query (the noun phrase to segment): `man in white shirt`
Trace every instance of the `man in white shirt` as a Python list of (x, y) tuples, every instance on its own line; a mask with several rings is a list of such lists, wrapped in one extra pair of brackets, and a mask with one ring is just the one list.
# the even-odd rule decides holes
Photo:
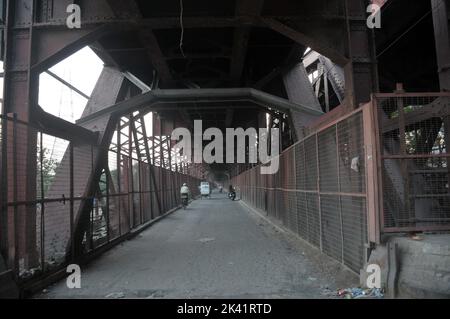
[(189, 196), (190, 192), (189, 188), (186, 183), (184, 183), (181, 188), (180, 192), (181, 196), (181, 198), (186, 197), (189, 199)]

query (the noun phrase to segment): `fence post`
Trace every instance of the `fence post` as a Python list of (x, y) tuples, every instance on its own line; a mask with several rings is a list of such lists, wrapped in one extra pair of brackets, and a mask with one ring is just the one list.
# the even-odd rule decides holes
[(18, 213), (18, 209), (17, 198), (18, 194), (17, 171), (17, 115), (15, 112), (13, 115), (13, 164), (13, 182), (14, 186), (13, 191), (13, 207), (14, 238), (14, 246), (13, 250), (14, 256), (14, 269), (17, 274), (19, 270), (19, 249), (20, 249), (19, 245), (18, 220), (19, 220)]
[(0, 179), (1, 187), (1, 198), (0, 202), (1, 206), (0, 217), (0, 248), (2, 253), (9, 258), (8, 231), (8, 166), (8, 162), (7, 151), (9, 143), (8, 140), (8, 117), (0, 115), (2, 135), (1, 138), (1, 154), (2, 158), (1, 163), (1, 181)]
[(75, 255), (74, 234), (74, 153), (73, 142), (71, 141), (69, 145), (70, 159), (69, 169), (70, 181), (69, 180), (70, 186), (70, 224), (71, 256), (71, 260), (74, 261)]
[[(398, 212), (401, 217), (400, 219), (409, 219), (415, 216), (411, 216), (412, 212), (410, 205), (410, 181), (408, 169), (408, 164), (405, 158), (400, 159), (401, 163), (400, 165), (402, 174), (405, 178), (404, 197), (404, 207), (407, 212)], [(405, 114), (403, 97), (399, 95), (396, 99), (397, 103), (398, 117), (399, 122), (400, 144), (400, 155), (405, 156), (407, 155), (406, 135), (406, 131)], [(401, 93), (403, 92), (400, 87), (395, 93)]]
[[(338, 191), (340, 194), (342, 190), (341, 186), (340, 175), (340, 156), (339, 141), (339, 137), (338, 124), (335, 125), (335, 129), (336, 139), (335, 137), (336, 145), (336, 155), (337, 175), (337, 179)], [(344, 226), (342, 212), (342, 199), (341, 195), (338, 196), (339, 206), (339, 216), (340, 220), (341, 236), (341, 260), (343, 264), (344, 262)]]
[(318, 202), (319, 222), (319, 229), (320, 249), (322, 253), (323, 251), (323, 246), (322, 225), (322, 218), (321, 201), (320, 180), (320, 169), (319, 154), (319, 150), (318, 135), (316, 132), (315, 136), (316, 148), (316, 156), (317, 176), (317, 186)]
[(118, 206), (118, 211), (119, 237), (122, 236), (122, 224), (121, 217), (122, 205), (121, 184), (122, 183), (121, 178), (121, 149), (122, 151), (121, 144), (121, 130), (120, 123), (121, 121), (119, 119), (117, 126), (117, 155), (116, 160), (117, 164), (117, 174), (118, 202), (117, 200)]
[[(109, 244), (110, 240), (110, 179), (109, 174), (106, 174), (106, 168), (105, 170), (105, 174), (106, 192), (106, 228), (107, 234), (106, 232), (107, 237), (107, 241)], [(107, 162), (108, 162), (107, 158), (106, 161)]]
[(379, 133), (378, 128), (376, 112), (377, 112), (376, 103), (376, 98), (372, 95), (372, 102), (367, 106), (363, 108), (364, 143), (365, 147), (366, 182), (367, 223), (368, 242), (379, 243), (380, 241), (380, 222), (382, 211), (382, 206), (380, 206), (381, 190), (380, 185), (381, 179), (378, 177), (382, 169), (378, 151), (380, 148), (378, 136)]
[(45, 235), (45, 196), (44, 183), (43, 162), (44, 158), (43, 157), (43, 133), (40, 131), (39, 161), (40, 159), (40, 177), (41, 199), (41, 204), (40, 235), (41, 233), (40, 239), (41, 243), (40, 247), (41, 253), (41, 266), (42, 272), (45, 272)]
[[(142, 167), (142, 166), (144, 162), (140, 162), (142, 161), (140, 160), (137, 161), (138, 165), (138, 169), (137, 170), (139, 175), (138, 175), (139, 195), (139, 224), (142, 225), (143, 223), (144, 218), (143, 217), (143, 207), (145, 203), (145, 199), (143, 190)], [(139, 152), (138, 148), (136, 151)]]

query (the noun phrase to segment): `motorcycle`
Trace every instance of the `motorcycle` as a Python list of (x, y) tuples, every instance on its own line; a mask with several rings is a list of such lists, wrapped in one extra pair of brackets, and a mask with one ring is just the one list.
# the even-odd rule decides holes
[(228, 193), (228, 198), (232, 200), (233, 201), (234, 201), (236, 197), (236, 193), (233, 191)]
[(186, 208), (188, 205), (189, 200), (188, 202), (188, 196), (186, 195), (187, 196), (182, 196), (181, 201), (183, 208), (183, 209), (187, 209)]

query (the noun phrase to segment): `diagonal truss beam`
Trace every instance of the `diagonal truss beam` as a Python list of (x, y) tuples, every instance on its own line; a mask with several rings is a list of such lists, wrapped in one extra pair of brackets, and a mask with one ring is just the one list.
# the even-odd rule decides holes
[(271, 18), (259, 18), (258, 24), (262, 27), (268, 28), (281, 34), (299, 44), (303, 45), (308, 46), (315, 51), (319, 52), (324, 55), (331, 59), (335, 63), (342, 66), (346, 65), (350, 60), (341, 53), (337, 51), (333, 48), (309, 36), (304, 33), (294, 29), (283, 23), (275, 19)]
[[(153, 66), (157, 72), (163, 84), (167, 86), (172, 84), (175, 82), (169, 67), (160, 47), (157, 39), (153, 32), (148, 29), (140, 28), (138, 32), (139, 37), (145, 48)], [(117, 18), (125, 19), (130, 18), (134, 18), (139, 21), (143, 19), (142, 14), (135, 0), (130, 0), (126, 1), (120, 0), (106, 0)]]
[(77, 88), (73, 85), (63, 79), (56, 74), (49, 70), (46, 70), (45, 73), (46, 73), (69, 88), (70, 89), (86, 99), (89, 100), (90, 98), (89, 96)]

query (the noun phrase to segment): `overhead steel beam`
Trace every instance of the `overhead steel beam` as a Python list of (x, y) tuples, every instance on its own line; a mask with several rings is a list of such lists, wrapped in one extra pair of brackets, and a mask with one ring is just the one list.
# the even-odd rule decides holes
[(149, 57), (153, 66), (157, 71), (163, 86), (170, 86), (174, 84), (175, 80), (171, 72), (167, 62), (162, 52), (157, 39), (153, 32), (149, 30), (142, 30), (140, 33), (140, 38), (144, 45), (147, 51)]
[(450, 13), (450, 2), (445, 0), (431, 0), (432, 6), (435, 38), (437, 58), (441, 90), (444, 91), (450, 91)]
[[(145, 48), (153, 66), (157, 71), (163, 85), (169, 86), (174, 84), (175, 82), (167, 62), (162, 52), (157, 39), (153, 32), (149, 29), (144, 29), (140, 28), (138, 31), (139, 37)], [(135, 0), (130, 0), (126, 1), (120, 0), (106, 0), (117, 18), (123, 19), (130, 18), (134, 18), (140, 22), (143, 18), (142, 14)]]
[(144, 93), (151, 91), (152, 88), (148, 85), (142, 81), (130, 72), (126, 71), (127, 72), (123, 72), (123, 74), (129, 81), (135, 85)]
[(333, 48), (299, 31), (292, 28), (287, 25), (272, 18), (267, 18), (263, 17), (258, 19), (260, 26), (269, 28), (289, 38), (295, 42), (308, 47), (332, 59), (335, 63), (343, 66), (349, 62), (349, 59), (344, 55)]
[(231, 126), (232, 122), (233, 122), (234, 110), (233, 108), (227, 108), (226, 114), (225, 125), (227, 128)]
[(328, 83), (328, 79), (329, 80), (338, 99), (341, 104), (345, 96), (345, 81), (344, 70), (340, 66), (333, 64), (329, 58), (319, 55), (318, 59), (324, 68), (324, 74), (327, 80), (325, 83)]
[(111, 55), (109, 50), (107, 50), (101, 45), (99, 41), (97, 41), (93, 43), (89, 45), (89, 46), (99, 58), (103, 61), (104, 65), (110, 67), (114, 67), (120, 70), (120, 66), (117, 60)]
[(250, 88), (237, 88), (233, 89), (182, 89), (154, 90), (138, 96), (86, 116), (77, 121), (77, 125), (88, 121), (92, 121), (105, 115), (110, 114), (117, 116), (133, 112), (145, 107), (150, 108), (156, 104), (167, 103), (190, 103), (195, 102), (199, 103), (206, 102), (232, 102), (243, 101), (252, 102), (267, 108), (271, 108), (286, 112), (293, 110), (298, 112), (315, 116), (319, 116), (323, 114), (312, 106), (309, 106), (292, 103), (285, 99)]
[(128, 25), (120, 24), (114, 25), (104, 25), (93, 28), (84, 27), (83, 29), (47, 30), (48, 29), (34, 31), (34, 40), (35, 44), (33, 49), (34, 55), (32, 62), (32, 71), (38, 73), (43, 72), (66, 58), (81, 48), (94, 42), (105, 35), (111, 32), (129, 27)]
[(305, 103), (310, 106), (315, 108), (317, 110), (321, 110), (320, 104), (315, 94), (307, 73), (302, 63), (299, 63), (293, 67), (289, 70), (283, 74), (283, 80), (286, 92), (288, 96), (290, 102), (297, 104), (301, 102)]
[[(232, 79), (234, 84), (239, 84), (244, 69), (245, 61), (247, 54), (248, 45), (251, 31), (251, 27), (246, 26), (242, 26), (235, 29), (234, 36), (234, 40), (232, 52), (230, 75)], [(245, 15), (254, 16), (258, 16), (260, 15), (264, 5), (264, 0), (242, 0), (236, 2), (236, 16), (241, 16)]]
[(90, 130), (75, 124), (66, 121), (60, 118), (50, 114), (38, 107), (38, 110), (35, 111), (35, 118), (36, 126), (46, 134), (52, 135), (62, 139), (71, 140), (69, 141), (86, 143), (96, 145), (98, 141), (98, 133), (94, 132)]
[(305, 46), (296, 43), (292, 49), (283, 65), (281, 65), (276, 68), (262, 78), (257, 81), (253, 86), (253, 88), (261, 90), (262, 89), (276, 78), (282, 74), (287, 71), (300, 62), (304, 51)]
[[(238, 85), (241, 83), (242, 75), (244, 70), (245, 60), (247, 57), (248, 45), (252, 28), (247, 26), (234, 29), (234, 40), (231, 59), (230, 62), (230, 72), (231, 80), (234, 85)], [(251, 16), (259, 16), (264, 6), (264, 0), (244, 0), (240, 1), (236, 1), (236, 16), (250, 15)], [(226, 119), (226, 127), (230, 126), (233, 119), (234, 109), (228, 109)]]
[[(230, 105), (230, 106), (210, 104), (205, 104), (197, 108), (192, 108), (191, 104), (183, 104), (179, 106), (186, 110), (192, 111), (194, 114), (196, 110), (201, 111), (201, 115), (202, 115), (204, 119), (216, 119), (220, 118), (222, 121), (223, 119), (222, 115), (224, 115), (225, 111), (229, 109), (236, 109), (238, 108), (242, 110), (255, 109), (259, 109), (259, 106), (252, 104), (250, 107), (242, 105)], [(167, 105), (162, 105), (153, 109), (166, 110), (166, 106)], [(218, 113), (217, 110), (223, 111), (222, 113)], [(168, 109), (173, 109), (175, 108), (169, 107)]]
[(122, 1), (124, 0), (107, 0), (108, 5), (109, 5), (116, 17), (120, 19), (141, 18), (142, 15), (136, 1), (132, 0)]
[[(374, 30), (367, 27), (366, 18), (367, 20), (367, 1), (363, 0), (345, 0), (346, 20), (346, 27), (347, 39), (344, 41), (346, 45), (347, 55), (350, 61), (344, 66), (345, 82), (345, 96), (344, 105), (347, 112), (351, 112), (362, 104), (370, 101), (372, 93), (378, 93), (378, 73), (376, 59)], [(334, 61), (332, 57), (324, 54), (327, 58), (331, 59), (333, 63), (340, 65), (337, 61)]]
[[(163, 17), (161, 18), (148, 18), (137, 21), (134, 19), (108, 19), (110, 18), (104, 20), (100, 19), (88, 21), (82, 21), (82, 25), (86, 27), (99, 26), (107, 24), (108, 25), (121, 25), (125, 24), (141, 28), (145, 27), (151, 30), (172, 29), (176, 29), (180, 28), (180, 21), (178, 17)], [(224, 28), (237, 27), (244, 24), (252, 25), (254, 18), (246, 16), (242, 17), (209, 17), (204, 16), (200, 17), (183, 17), (183, 24), (185, 28)], [(33, 26), (37, 29), (67, 29), (66, 21), (50, 21), (52, 22), (34, 23)], [(122, 0), (121, 2), (126, 2)]]

